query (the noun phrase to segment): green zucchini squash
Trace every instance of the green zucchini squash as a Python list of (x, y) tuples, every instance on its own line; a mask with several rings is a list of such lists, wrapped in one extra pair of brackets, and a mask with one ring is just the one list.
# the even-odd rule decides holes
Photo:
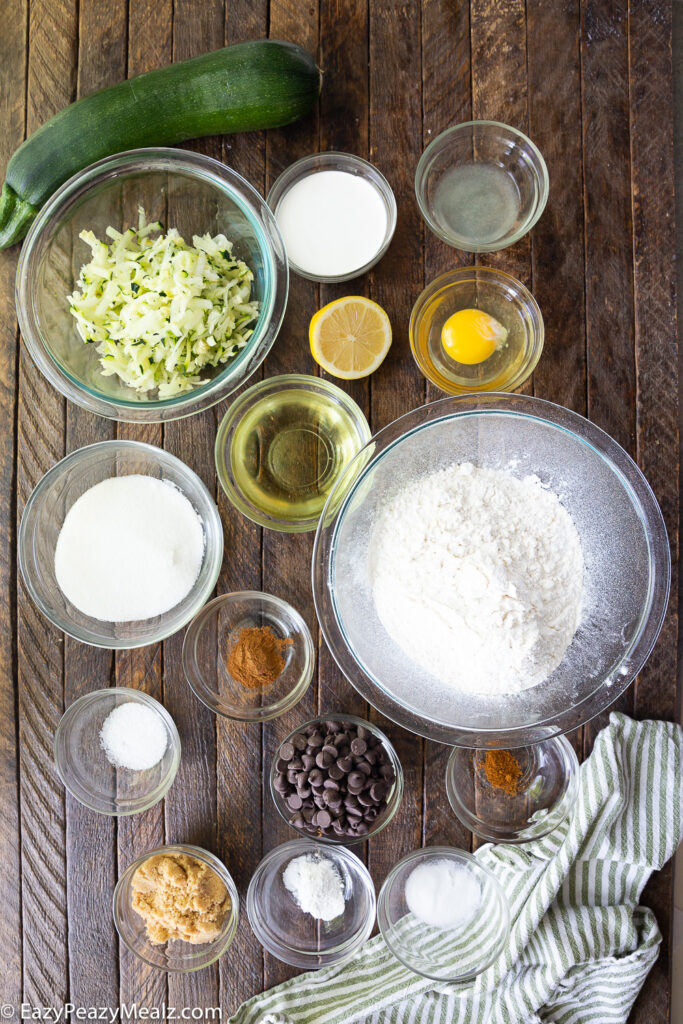
[(23, 238), (40, 208), (59, 186), (84, 167), (114, 153), (135, 148), (174, 144), (203, 136), (278, 127), (292, 122), (313, 110), (321, 88), (321, 73), (311, 56), (296, 44), (271, 40), (259, 40), (234, 45), (138, 76), (83, 98), (62, 110), (31, 135), (10, 158), (0, 199), (0, 248), (5, 248)]

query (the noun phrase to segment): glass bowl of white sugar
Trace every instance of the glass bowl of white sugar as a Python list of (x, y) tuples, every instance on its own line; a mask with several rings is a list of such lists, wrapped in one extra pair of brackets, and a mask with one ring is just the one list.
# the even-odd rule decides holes
[(383, 885), (378, 898), (378, 924), (386, 944), (397, 959), (415, 973), (442, 982), (462, 982), (472, 979), (488, 968), (502, 952), (509, 934), (510, 918), (508, 902), (502, 888), (492, 873), (474, 857), (462, 850), (448, 847), (428, 847), (409, 854), (394, 866)]
[(180, 762), (181, 746), (177, 729), (170, 715), (160, 703), (145, 692), (125, 687), (111, 687), (83, 695), (69, 706), (60, 720), (54, 739), (54, 754), (58, 774), (69, 793), (86, 806), (99, 813), (118, 816), (139, 813), (152, 807), (163, 798), (173, 782)]
[(26, 503), (18, 534), (19, 567), (28, 592), (39, 609), (54, 625), (81, 642), (110, 649), (136, 648), (159, 642), (185, 626), (209, 599), (219, 574), (223, 552), (223, 528), (214, 500), (200, 478), (178, 458), (154, 446), (134, 441), (107, 441), (74, 451), (54, 466), (40, 481)]
[(302, 277), (321, 282), (334, 283), (348, 281), (370, 270), (385, 254), (392, 240), (397, 220), (396, 201), (391, 187), (379, 170), (366, 160), (349, 153), (329, 151), (304, 157), (287, 168), (275, 181), (266, 200), (273, 213), (284, 242), (290, 269)]
[(324, 846), (309, 839), (297, 839), (278, 846), (269, 852), (258, 865), (248, 888), (246, 903), (249, 920), (254, 933), (265, 949), (284, 963), (309, 970), (340, 964), (350, 959), (370, 936), (376, 917), (376, 901), (374, 887), (370, 874), (360, 859), (343, 847)]

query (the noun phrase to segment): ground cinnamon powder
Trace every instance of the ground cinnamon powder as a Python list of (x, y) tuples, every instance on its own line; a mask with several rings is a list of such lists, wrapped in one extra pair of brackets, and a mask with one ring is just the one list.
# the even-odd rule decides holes
[(268, 625), (261, 627), (245, 627), (240, 630), (235, 638), (229, 651), (227, 665), (230, 675), (243, 686), (253, 689), (263, 688), (273, 683), (285, 667), (284, 650), (293, 644), (292, 638), (279, 638)]
[(483, 770), (487, 780), (493, 787), (501, 790), (508, 795), (513, 796), (517, 794), (519, 783), (522, 773), (522, 768), (519, 762), (511, 752), (504, 750), (488, 750), (484, 756), (483, 761)]

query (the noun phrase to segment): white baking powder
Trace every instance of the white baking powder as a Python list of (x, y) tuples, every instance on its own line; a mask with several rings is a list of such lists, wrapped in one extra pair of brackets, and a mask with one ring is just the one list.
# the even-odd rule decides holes
[(143, 620), (164, 614), (187, 596), (199, 574), (204, 554), (204, 534), (201, 519), (186, 496), (174, 484), (151, 477), (134, 474), (103, 480), (81, 495), (67, 513), (55, 548), (55, 571), (57, 582), (65, 597), (83, 613), (97, 619), (112, 622)]
[(481, 891), (479, 881), (468, 868), (447, 858), (440, 858), (423, 862), (413, 869), (405, 884), (405, 898), (409, 910), (423, 922), (436, 928), (445, 929), (461, 927), (473, 918), (481, 903)]
[(283, 882), (301, 910), (319, 920), (330, 921), (341, 915), (344, 911), (345, 901), (343, 880), (334, 862), (329, 858), (312, 854), (303, 854), (291, 860), (283, 872)]
[(378, 518), (371, 541), (371, 575), (376, 612), (390, 636), (408, 656), (442, 681), (462, 691), (484, 694), (516, 693), (544, 681), (560, 662), (579, 624), (583, 587), (583, 556), (579, 536), (570, 516), (555, 494), (544, 487), (536, 477), (516, 478), (508, 471), (480, 468), (464, 462), (437, 472), (400, 491)]

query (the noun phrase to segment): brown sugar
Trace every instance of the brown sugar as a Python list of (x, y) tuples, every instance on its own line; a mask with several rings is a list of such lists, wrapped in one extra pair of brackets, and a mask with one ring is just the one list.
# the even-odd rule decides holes
[(135, 872), (132, 882), (132, 907), (145, 921), (148, 938), (154, 945), (162, 944), (169, 940), (180, 940), (193, 944), (209, 943), (219, 936), (226, 916), (231, 909), (231, 901), (226, 886), (216, 872), (202, 861), (185, 854), (162, 854), (149, 857)]

